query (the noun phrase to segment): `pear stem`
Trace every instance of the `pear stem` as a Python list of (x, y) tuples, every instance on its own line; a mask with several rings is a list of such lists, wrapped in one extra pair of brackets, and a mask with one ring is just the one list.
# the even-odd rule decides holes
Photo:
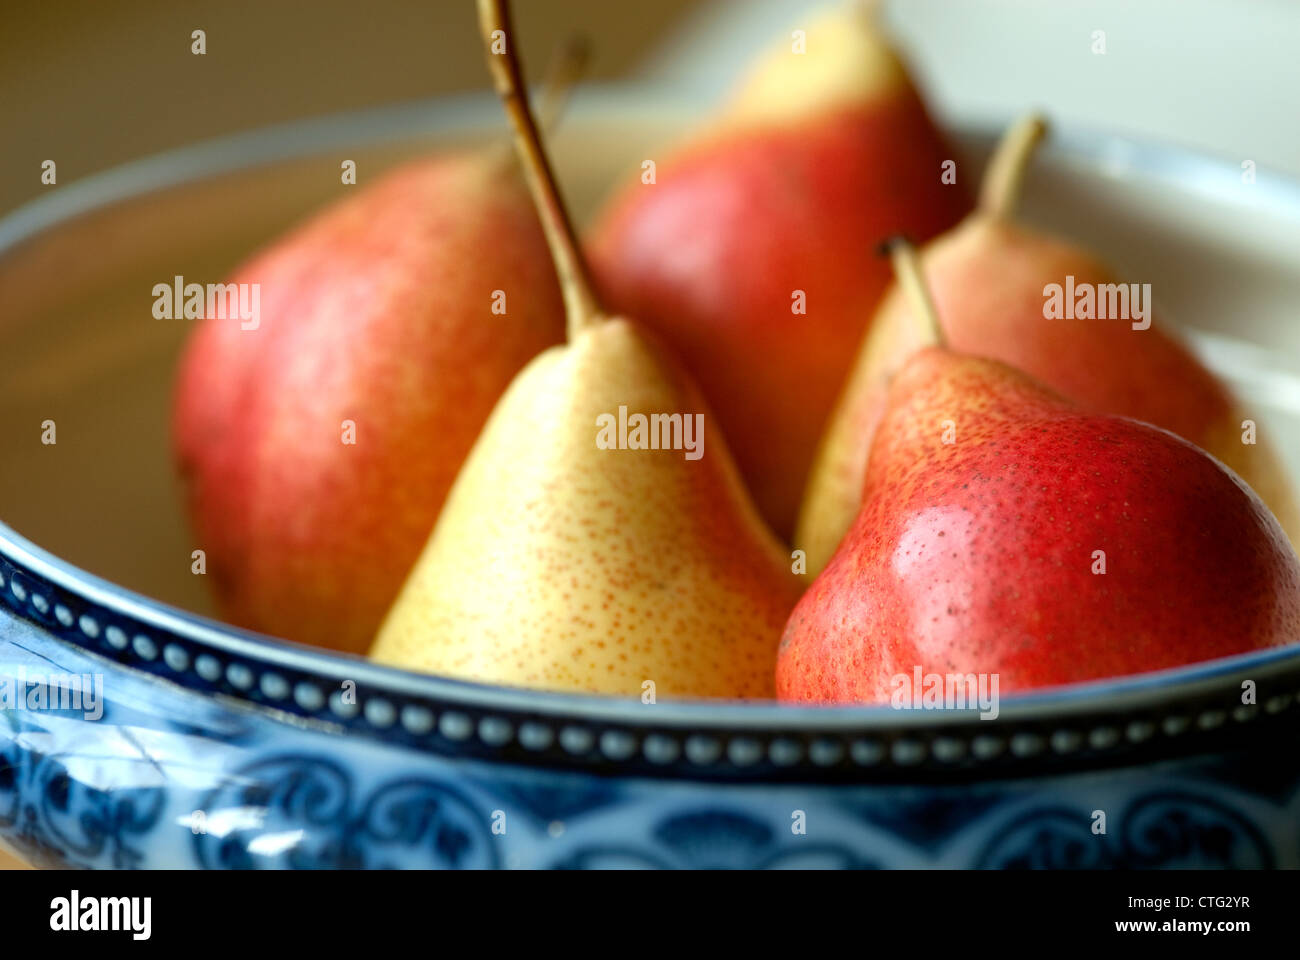
[(536, 111), (538, 127), (550, 135), (556, 128), (568, 104), (574, 88), (587, 72), (591, 56), (591, 45), (588, 38), (581, 34), (571, 34), (560, 43), (548, 62)]
[(1038, 145), (1047, 134), (1048, 127), (1045, 119), (1039, 113), (1032, 113), (1020, 119), (1005, 134), (994, 152), (981, 184), (978, 207), (984, 213), (997, 218), (1008, 219), (1014, 215), (1026, 169)]
[[(572, 34), (559, 43), (547, 63), (546, 72), (542, 82), (536, 112), (539, 129), (549, 136), (558, 127), (575, 86), (586, 73), (590, 57), (590, 43), (584, 35)], [(486, 152), (486, 161), (497, 175), (513, 174), (518, 170), (519, 158), (513, 142), (493, 142)]]
[(930, 293), (915, 247), (904, 237), (891, 238), (887, 245), (895, 276), (920, 323), (920, 329), (924, 343), (931, 346), (946, 346), (946, 339), (940, 324), (938, 312)]
[(847, 7), (865, 19), (873, 26), (879, 26), (881, 18), (880, 13), (881, 0), (849, 0)]
[[(525, 87), (517, 54), (507, 0), (478, 0), (479, 15), (489, 69), (497, 92), (513, 127), (516, 149), (552, 254), (565, 303), (570, 341), (581, 331), (603, 320), (604, 314), (596, 297), (588, 268), (580, 248), (524, 92)], [(499, 43), (503, 52), (495, 53), (492, 46)]]

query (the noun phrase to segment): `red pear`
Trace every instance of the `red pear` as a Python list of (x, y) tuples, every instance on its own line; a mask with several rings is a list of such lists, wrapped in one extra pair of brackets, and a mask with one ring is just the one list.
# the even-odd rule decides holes
[(996, 674), (1001, 693), (1167, 668), (1300, 641), (1300, 562), (1277, 521), (1251, 489), (1219, 461), (1169, 432), (1130, 419), (1084, 411), (1003, 363), (927, 346), (909, 358), (889, 386), (867, 465), (860, 512), (830, 562), (796, 606), (783, 636), (776, 673), (778, 696), (788, 701), (883, 702), (919, 667), (924, 674)]
[(541, 226), (511, 154), (488, 151), (437, 156), (403, 167), (321, 213), (238, 268), (229, 282), (260, 284), (260, 325), (243, 330), (238, 319), (206, 318), (195, 330), (181, 364), (174, 409), (175, 449), (186, 490), (198, 548), (204, 548), (222, 615), (236, 624), (300, 641), (355, 652), (364, 652), (432, 528), (461, 465), (505, 387), (535, 355), (564, 339), (564, 309)]
[(589, 246), (598, 282), (611, 308), (636, 317), (668, 341), (706, 392), (761, 511), (781, 536), (790, 536), (818, 438), (889, 274), (870, 254), (884, 238), (897, 230), (926, 239), (954, 225), (970, 208), (964, 188), (942, 180), (944, 164), (953, 158), (899, 60), (861, 4), (850, 4), (796, 30), (755, 66), (726, 112), (709, 123), (708, 132), (657, 165), (653, 185), (636, 179), (616, 194), (593, 231)]
[[(1224, 461), (1260, 495), (1294, 539), (1300, 535), (1300, 524), (1290, 483), (1264, 432), (1244, 443), (1243, 422), (1250, 418), (1223, 383), (1193, 355), (1178, 333), (1145, 303), (1145, 319), (1112, 311), (1103, 316), (1045, 316), (1048, 288), (1126, 292), (1132, 290), (1092, 253), (1070, 242), (1016, 222), (1013, 212), (1021, 176), (1046, 128), (1041, 118), (1030, 116), (1012, 128), (991, 163), (978, 210), (955, 229), (927, 245), (920, 254), (946, 341), (956, 351), (999, 360), (1031, 376), (1088, 410), (1132, 417), (1173, 431)], [(821, 571), (858, 511), (868, 451), (890, 379), (915, 349), (917, 328), (910, 299), (893, 290), (883, 299), (842, 396), (829, 422), (811, 473), (794, 543), (807, 552), (809, 573)]]

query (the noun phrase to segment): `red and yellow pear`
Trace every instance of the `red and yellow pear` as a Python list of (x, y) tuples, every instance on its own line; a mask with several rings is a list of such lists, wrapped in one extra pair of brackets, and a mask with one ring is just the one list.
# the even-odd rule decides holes
[[(1276, 519), (1253, 491), (1223, 464), (1173, 433), (1127, 418), (1086, 411), (1005, 364), (934, 344), (914, 350), (888, 384), (866, 467), (861, 508), (831, 560), (796, 606), (783, 636), (776, 672), (777, 695), (785, 701), (887, 703), (921, 675), (996, 677), (999, 694), (1167, 668), (1300, 641), (1300, 562)], [(932, 305), (926, 303), (915, 259), (904, 250), (896, 255), (914, 306), (933, 326), (918, 331), (919, 342), (942, 343)]]
[[(238, 267), (229, 283), (258, 285), (261, 318), (244, 330), (238, 318), (210, 315), (195, 328), (181, 361), (173, 411), (174, 446), (198, 547), (204, 550), (220, 613), (234, 624), (298, 641), (363, 654), (431, 530), (454, 478), (498, 398), (527, 361), (564, 338), (563, 304), (541, 226), (507, 143), (490, 148), (435, 155), (397, 169), (321, 212)], [(554, 115), (581, 60), (581, 48), (574, 46), (559, 60), (546, 110)]]
[[(1046, 317), (1045, 306), (1049, 285), (1101, 291), (1119, 282), (1112, 270), (1086, 249), (1015, 221), (1014, 208), (1024, 171), (1047, 128), (1041, 118), (1030, 115), (1012, 128), (996, 151), (985, 179), (978, 207), (960, 226), (925, 246), (920, 254), (946, 342), (956, 351), (997, 360), (1022, 371), (1088, 410), (1132, 417), (1172, 431), (1221, 459), (1259, 494), (1294, 540), (1300, 533), (1300, 521), (1288, 479), (1266, 436), (1243, 432), (1243, 420), (1252, 419), (1222, 382), (1192, 354), (1176, 331), (1150, 312), (1140, 323), (1122, 315)], [(809, 574), (820, 571), (859, 512), (868, 454), (892, 379), (920, 343), (913, 304), (896, 285), (883, 299), (835, 411), (829, 420), (810, 476), (793, 545), (807, 552)]]
[(867, 4), (847, 3), (806, 23), (758, 60), (727, 108), (694, 139), (657, 164), (653, 184), (635, 178), (616, 193), (594, 228), (588, 244), (599, 286), (612, 308), (634, 317), (659, 334), (682, 359), (718, 416), (761, 511), (780, 536), (790, 536), (818, 437), (890, 274), (869, 255), (885, 237), (900, 231), (925, 240), (954, 225), (970, 208), (966, 190), (943, 175), (953, 157)]

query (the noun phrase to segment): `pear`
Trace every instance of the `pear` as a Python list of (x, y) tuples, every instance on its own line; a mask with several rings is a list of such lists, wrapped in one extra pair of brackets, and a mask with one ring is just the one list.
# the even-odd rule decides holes
[(838, 394), (872, 312), (889, 281), (888, 267), (869, 256), (882, 239), (897, 231), (925, 240), (954, 225), (971, 207), (964, 185), (944, 181), (944, 165), (955, 157), (929, 118), (904, 66), (875, 22), (870, 4), (847, 3), (800, 22), (754, 65), (727, 106), (693, 139), (657, 162), (653, 184), (643, 182), (643, 168), (614, 194), (592, 229), (588, 244), (597, 281), (611, 308), (633, 316), (663, 337), (704, 390), (736, 454), (743, 475), (767, 520), (783, 538), (791, 534), (818, 438)]
[(929, 345), (912, 354), (889, 384), (867, 465), (861, 509), (835, 554), (794, 610), (783, 636), (777, 667), (777, 696), (786, 701), (889, 703), (920, 675), (996, 675), (1000, 693), (1150, 671), (1293, 643), (1300, 638), (1300, 562), (1279, 524), (1255, 493), (1223, 464), (1174, 434), (1127, 418), (1088, 412), (1003, 363)]
[[(522, 84), (505, 3), (479, 0), (484, 36), (504, 38), (506, 53), (488, 53), (489, 65), (517, 134), (517, 142), (562, 281), (569, 321), (568, 343), (543, 352), (518, 375), (492, 414), (448, 496), (435, 529), (375, 640), (371, 656), (380, 662), (472, 680), (552, 690), (638, 696), (759, 698), (773, 695), (772, 667), (777, 639), (802, 586), (755, 509), (697, 388), (667, 353), (628, 319), (605, 316), (594, 292), (530, 114), (518, 93)], [(654, 449), (646, 430), (625, 429), (637, 416), (671, 418), (679, 427)]]
[[(564, 308), (542, 230), (509, 145), (437, 155), (408, 164), (313, 217), (241, 266), (228, 281), (260, 286), (260, 324), (244, 330), (238, 320), (210, 315), (195, 328), (181, 362), (173, 412), (174, 446), (198, 547), (204, 549), (220, 612), (233, 623), (293, 640), (363, 654), (423, 545), (460, 467), (493, 407), (515, 375), (538, 353), (564, 339)], [(574, 39), (555, 59), (543, 111), (554, 118), (585, 59), (585, 47)]]
[[(1013, 209), (1024, 171), (1047, 128), (1041, 118), (1032, 114), (1009, 130), (990, 165), (977, 210), (956, 229), (925, 246), (921, 256), (946, 340), (954, 350), (1000, 361), (1022, 371), (1088, 410), (1133, 417), (1172, 431), (1220, 458), (1255, 489), (1295, 540), (1300, 534), (1300, 521), (1288, 479), (1266, 435), (1244, 444), (1242, 422), (1249, 418), (1227, 388), (1186, 347), (1176, 331), (1148, 313), (1149, 329), (1134, 329), (1135, 320), (1117, 315), (1094, 318), (1044, 318), (1047, 288), (1072, 276), (1076, 289), (1118, 283), (1113, 272), (1086, 249), (1016, 222)], [(883, 300), (859, 353), (855, 367), (826, 429), (810, 477), (793, 544), (806, 551), (810, 574), (821, 570), (858, 513), (867, 458), (890, 379), (920, 345), (910, 300), (894, 288)]]

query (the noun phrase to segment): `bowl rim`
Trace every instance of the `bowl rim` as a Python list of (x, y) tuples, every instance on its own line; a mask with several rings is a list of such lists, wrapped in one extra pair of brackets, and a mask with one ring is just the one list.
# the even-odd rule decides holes
[[(1214, 735), (1258, 717), (1300, 713), (1300, 645), (1247, 653), (1160, 671), (1079, 683), (1000, 697), (998, 721), (985, 725), (972, 710), (897, 710), (889, 706), (814, 706), (732, 701), (663, 701), (652, 706), (624, 697), (525, 690), (416, 673), (238, 628), (114, 584), (57, 557), (0, 521), (0, 604), (59, 638), (93, 654), (204, 694), (218, 693), (247, 708), (292, 714), (336, 732), (361, 734), (437, 752), (545, 763), (613, 764), (658, 775), (785, 775), (850, 768), (907, 774), (989, 768), (1005, 771), (1083, 757), (1102, 761), (1149, 756), (1152, 746)], [(150, 193), (322, 152), (333, 146), (411, 141), (453, 129), (458, 134), (504, 128), (493, 93), (476, 92), (277, 125), (172, 150), (107, 170), (24, 205), (0, 220), (0, 258), (55, 226)], [(1055, 127), (1042, 155), (1042, 164), (1082, 162), (1113, 176), (1135, 171), (1189, 190), (1223, 194), (1240, 176), (1235, 162), (1121, 135)], [(580, 90), (571, 109), (578, 116), (633, 109), (688, 110), (697, 104), (633, 88), (612, 86)], [(1255, 196), (1300, 218), (1300, 181), (1270, 174)], [(951, 124), (949, 134), (964, 144), (994, 142), (1001, 125)], [(1240, 703), (1244, 681), (1259, 684), (1258, 705)], [(350, 681), (358, 695), (351, 704), (339, 693)]]

